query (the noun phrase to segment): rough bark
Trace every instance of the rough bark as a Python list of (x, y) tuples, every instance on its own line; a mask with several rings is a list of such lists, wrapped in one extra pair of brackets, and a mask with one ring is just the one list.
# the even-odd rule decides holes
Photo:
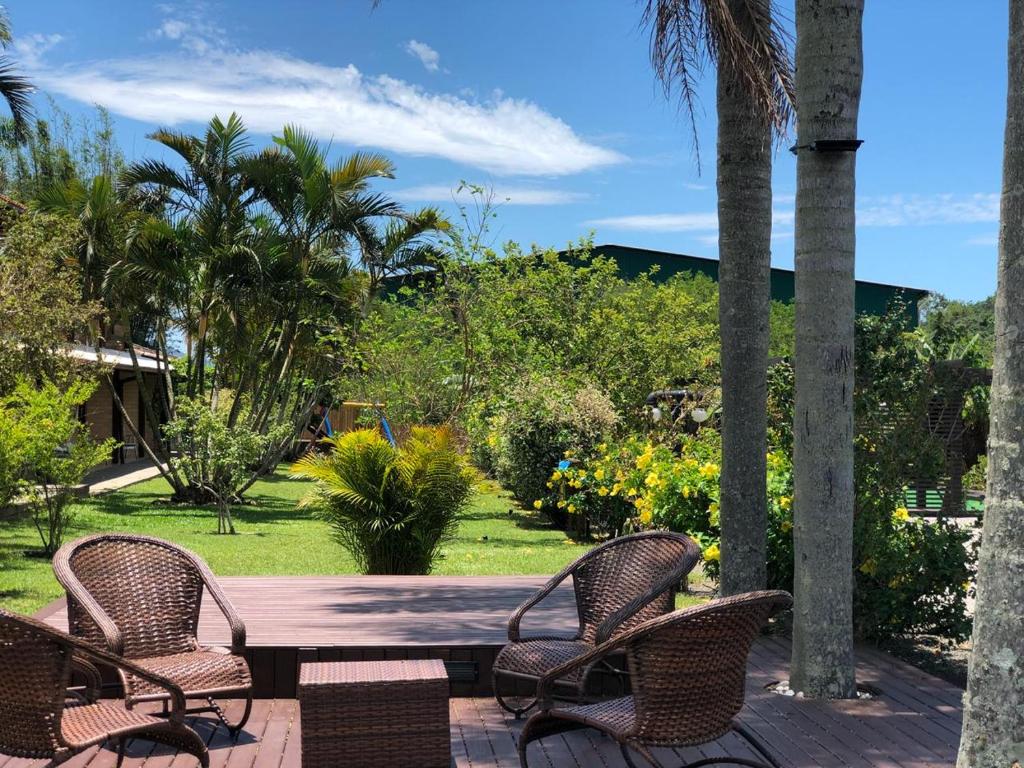
[[(743, 81), (725, 61), (720, 61), (717, 78), (717, 178), (720, 264), (719, 287), (723, 421), (720, 508), (721, 542), (721, 594), (730, 595), (765, 588), (767, 504), (766, 478), (767, 420), (767, 368), (769, 344), (770, 252), (772, 216), (771, 157), (772, 128)], [(751, 27), (745, 1), (729, 0), (730, 11), (749, 37)]]
[(977, 584), (977, 600), (958, 768), (1018, 767), (1024, 763), (1024, 551), (1024, 454), (1024, 234), (1024, 0), (1010, 0), (1008, 100), (1005, 133), (996, 318), (996, 341), (990, 414), (988, 485)]
[[(814, 698), (845, 698), (855, 696), (852, 614), (852, 529), (854, 509), (854, 370), (855, 152), (830, 153), (798, 149), (795, 248), (796, 270), (796, 315), (794, 443), (794, 615), (792, 687)], [(864, 0), (796, 0), (797, 45), (796, 50), (797, 146), (804, 147), (817, 140), (856, 138), (862, 73), (861, 29)]]

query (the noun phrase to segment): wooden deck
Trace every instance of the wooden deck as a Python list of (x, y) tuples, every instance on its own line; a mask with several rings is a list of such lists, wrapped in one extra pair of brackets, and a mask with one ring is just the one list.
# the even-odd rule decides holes
[[(289, 640), (294, 662), (306, 658), (345, 657), (353, 649), (362, 654), (402, 654), (419, 659), (433, 651), (470, 655), (502, 642), (506, 613), (541, 579), (430, 579), (223, 579), (224, 584), (247, 624), (253, 644), (255, 652)], [(784, 697), (766, 690), (770, 683), (788, 678), (789, 642), (776, 636), (758, 640), (749, 664), (747, 703), (740, 718), (771, 747), (784, 766), (795, 768), (937, 768), (954, 764), (960, 730), (962, 690), (876, 651), (859, 648), (858, 680), (880, 692), (870, 700), (830, 703)], [(204, 717), (194, 723), (209, 740), (212, 765), (233, 768), (299, 768), (301, 730), (296, 702), (290, 697), (258, 699), (247, 730), (234, 745)], [(519, 765), (514, 743), (521, 725), (504, 714), (490, 698), (466, 697), (451, 699), (453, 765), (462, 768), (506, 768)], [(615, 744), (591, 731), (579, 731), (530, 746), (531, 765), (555, 768), (623, 767)], [(141, 768), (193, 767), (193, 760), (138, 741), (132, 745), (125, 766)], [(711, 745), (664, 754), (666, 767), (707, 755), (751, 756), (744, 745), (732, 736)], [(554, 595), (547, 621), (533, 627), (559, 629), (571, 624), (571, 592)], [(106, 768), (114, 765), (114, 752), (99, 747), (66, 764), (73, 767)], [(224, 640), (222, 632), (204, 614), (204, 639)], [(0, 758), (0, 768), (21, 768), (42, 763)], [(48, 621), (59, 626), (63, 612), (51, 606)], [(333, 645), (313, 646), (314, 641)]]

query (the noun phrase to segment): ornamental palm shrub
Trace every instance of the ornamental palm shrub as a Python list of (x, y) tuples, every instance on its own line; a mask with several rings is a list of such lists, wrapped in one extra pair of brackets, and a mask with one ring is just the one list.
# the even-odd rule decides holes
[(441, 546), (455, 535), (459, 514), (465, 509), (473, 491), (474, 474), (466, 458), (459, 452), (451, 431), (444, 427), (414, 427), (401, 445), (393, 446), (375, 430), (358, 430), (325, 441), (326, 452), (308, 454), (292, 466), (292, 476), (316, 481), (316, 487), (299, 503), (313, 508), (319, 518), (329, 523), (338, 542), (351, 553), (362, 573), (373, 575), (429, 574)]

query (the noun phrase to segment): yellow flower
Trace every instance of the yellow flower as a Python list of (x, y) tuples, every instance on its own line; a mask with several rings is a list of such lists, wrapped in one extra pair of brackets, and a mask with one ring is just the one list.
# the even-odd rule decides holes
[(683, 462), (685, 467), (691, 469), (696, 468), (699, 462), (695, 459), (689, 458)]
[(581, 487), (582, 487), (582, 483), (578, 480), (574, 479), (569, 482), (570, 487), (577, 489)]
[(533, 502), (533, 505), (534, 509), (539, 510), (541, 509), (543, 505), (543, 501), (540, 499), (538, 499)]
[(631, 487), (626, 490), (627, 495), (633, 496), (637, 495), (637, 491), (636, 488)]
[(562, 479), (562, 475), (561, 471), (557, 470), (551, 475), (551, 480), (554, 481), (558, 481)]
[(576, 511), (576, 507), (574, 504), (570, 503), (567, 508), (568, 513), (575, 513)]
[(598, 445), (598, 450), (603, 453), (607, 452), (608, 448), (607, 443), (602, 443)]
[(781, 496), (779, 499), (779, 505), (780, 509), (785, 510), (789, 510), (792, 505), (792, 499), (787, 496)]
[(652, 471), (647, 476), (645, 479), (645, 484), (649, 487), (657, 487), (659, 480), (657, 473)]
[(874, 559), (870, 558), (862, 563), (859, 567), (858, 570), (866, 575), (873, 576), (877, 571), (877, 565)]
[(793, 524), (788, 520), (784, 520), (781, 524), (781, 530), (785, 533), (790, 532), (793, 528)]
[(640, 469), (646, 468), (651, 462), (653, 458), (653, 454), (649, 452), (645, 452), (638, 457), (635, 462), (636, 467)]
[(962, 588), (964, 592), (968, 592), (970, 590), (971, 584), (969, 581), (966, 581), (962, 583)]
[(639, 519), (640, 523), (644, 525), (648, 525), (652, 522), (653, 518), (653, 514), (651, 510), (646, 509), (640, 512)]
[(708, 510), (709, 520), (710, 523), (715, 526), (719, 525), (720, 519), (720, 508), (718, 502), (712, 502), (709, 506)]
[(552, 481), (548, 481), (546, 484), (546, 487), (550, 489), (554, 488), (553, 487), (553, 483)]
[(700, 474), (705, 478), (711, 478), (717, 475), (719, 469), (718, 465), (711, 463), (707, 463), (699, 468)]
[(565, 458), (569, 458), (574, 457), (575, 453), (574, 451), (570, 449), (571, 450), (567, 450), (563, 453)]
[(904, 522), (909, 520), (910, 516), (908, 509), (905, 507), (899, 507), (894, 511), (893, 515), (893, 519), (898, 521), (902, 521)]
[(605, 473), (603, 468), (599, 468), (594, 471), (594, 478), (599, 481), (604, 479)]
[(607, 488), (603, 486), (602, 486), (598, 488), (598, 495), (604, 497), (602, 496), (607, 496), (609, 492)]
[(561, 500), (557, 502), (557, 508), (561, 509), (566, 507), (566, 502), (562, 500)]
[(712, 544), (703, 551), (703, 559), (710, 562), (713, 561), (717, 562), (720, 558), (720, 550), (718, 544)]
[(691, 494), (691, 490), (689, 485), (684, 485), (681, 491), (683, 498), (690, 498)]

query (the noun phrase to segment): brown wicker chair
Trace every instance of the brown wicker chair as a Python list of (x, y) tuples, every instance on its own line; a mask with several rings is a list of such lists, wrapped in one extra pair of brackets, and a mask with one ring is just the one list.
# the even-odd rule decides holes
[[(779, 765), (762, 742), (735, 719), (744, 704), (747, 657), (753, 641), (771, 615), (791, 607), (792, 596), (782, 591), (759, 591), (722, 599), (653, 619), (611, 639), (585, 655), (552, 670), (539, 681), (537, 694), (542, 708), (526, 722), (519, 741), (520, 766), (527, 768), (527, 744), (550, 735), (580, 728), (596, 728), (618, 741), (627, 765), (636, 768), (629, 750), (635, 750), (654, 766), (661, 767), (649, 748), (691, 746), (708, 743), (733, 730), (743, 737), (766, 762), (743, 758), (713, 757), (690, 763), (682, 768), (724, 763), (762, 768)], [(552, 702), (552, 690), (556, 681), (594, 663), (610, 653), (624, 650), (631, 675), (632, 695), (593, 704), (556, 708)]]
[[(184, 692), (187, 699), (205, 699), (209, 705), (189, 710), (189, 714), (213, 711), (235, 736), (244, 727), (252, 708), (252, 679), (244, 657), (246, 628), (204, 562), (196, 555), (171, 543), (156, 538), (115, 533), (90, 536), (65, 545), (56, 553), (53, 563), (57, 579), (66, 590), (69, 627), (71, 633), (134, 661), (136, 665), (174, 681)], [(196, 633), (204, 587), (211, 595), (230, 625), (232, 637), (231, 649), (199, 646)], [(135, 703), (167, 700), (167, 694), (130, 671), (120, 671), (126, 704), (130, 709)], [(230, 724), (215, 699), (244, 697), (247, 705), (239, 722)]]
[[(132, 737), (155, 741), (195, 755), (204, 767), (208, 766), (208, 753), (203, 740), (184, 724), (185, 697), (180, 688), (167, 679), (32, 619), (0, 609), (0, 753), (15, 757), (49, 760), (48, 766), (56, 766), (89, 747), (110, 740), (118, 741), (118, 766), (123, 760), (125, 742)], [(94, 663), (111, 666), (165, 690), (171, 704), (169, 719), (153, 717), (97, 700), (98, 678)], [(73, 669), (88, 676), (87, 695), (72, 703), (68, 699), (68, 684)]]
[[(501, 683), (514, 684), (525, 681), (532, 686), (552, 669), (586, 654), (609, 639), (646, 620), (673, 611), (676, 592), (700, 558), (700, 548), (690, 537), (668, 532), (656, 531), (633, 534), (614, 539), (586, 553), (554, 577), (510, 616), (508, 627), (509, 642), (496, 657), (493, 667), (495, 697), (500, 705), (518, 718), (536, 704), (536, 699), (523, 706), (512, 706), (501, 693)], [(520, 632), (520, 624), (525, 614), (570, 576), (573, 580), (579, 623), (577, 634), (567, 637), (546, 636), (525, 638)], [(589, 675), (594, 665), (574, 667), (561, 683), (569, 698), (581, 699), (586, 693)], [(614, 673), (620, 673), (602, 660), (601, 664)]]

